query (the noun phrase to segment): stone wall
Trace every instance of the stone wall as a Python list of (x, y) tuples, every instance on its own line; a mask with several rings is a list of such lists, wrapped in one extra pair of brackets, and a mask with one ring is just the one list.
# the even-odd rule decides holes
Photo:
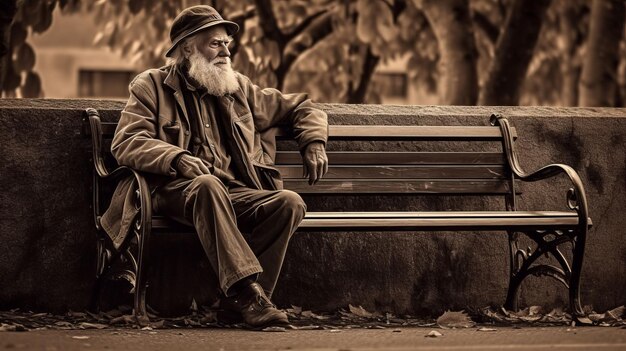
[[(92, 224), (89, 143), (81, 134), (83, 109), (95, 106), (107, 120), (117, 119), (123, 102), (86, 100), (20, 100), (4, 99), (0, 104), (0, 221), (0, 309), (19, 308), (49, 311), (81, 310), (87, 307), (94, 280), (95, 260), (95, 231)], [(474, 308), (504, 303), (508, 277), (508, 249), (506, 235), (499, 233), (302, 233), (294, 236), (275, 295), (276, 302), (281, 306), (296, 305), (315, 310), (329, 310), (357, 303), (368, 309), (401, 313), (436, 314), (446, 309)], [(626, 303), (626, 244), (623, 239), (626, 222), (626, 109), (600, 108), (399, 106), (322, 104), (332, 124), (461, 125), (487, 125), (490, 113), (498, 112), (508, 116), (518, 131), (517, 147), (522, 165), (527, 171), (549, 163), (567, 163), (578, 171), (585, 184), (594, 224), (589, 236), (583, 272), (582, 301), (602, 310)], [(195, 238), (165, 238), (155, 241), (155, 265), (148, 294), (151, 305), (166, 313), (183, 313), (194, 298), (200, 303), (208, 303), (215, 292), (210, 283), (212, 278)], [(309, 209), (390, 208), (395, 205), (417, 210), (431, 210), (457, 208), (501, 208), (501, 201), (460, 198), (441, 199), (404, 197), (398, 200), (370, 198), (331, 197), (326, 199), (309, 199)], [(558, 179), (553, 181), (527, 184), (520, 199), (520, 209), (565, 210), (566, 181)], [(567, 300), (566, 290), (547, 278), (532, 278), (522, 286), (521, 305), (563, 305)], [(105, 301), (113, 304), (129, 300), (111, 288)], [(365, 142), (357, 145), (330, 144), (329, 149), (372, 147)], [(399, 149), (406, 146), (389, 144)]]

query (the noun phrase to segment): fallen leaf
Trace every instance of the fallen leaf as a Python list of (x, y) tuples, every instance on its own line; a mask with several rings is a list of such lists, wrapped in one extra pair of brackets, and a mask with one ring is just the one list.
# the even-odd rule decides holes
[(284, 332), (287, 330), (283, 327), (275, 326), (272, 326), (264, 328), (263, 327), (262, 331), (267, 332)]
[(439, 326), (443, 328), (469, 328), (475, 326), (475, 324), (470, 318), (464, 311), (456, 312), (450, 311), (446, 311), (436, 321)]
[(302, 314), (302, 307), (298, 306), (296, 306), (292, 305), (290, 309), (287, 309), (287, 311), (295, 314), (298, 315)]
[(78, 328), (83, 329), (103, 329), (108, 327), (108, 326), (103, 324), (83, 322), (78, 325)]
[(497, 329), (493, 328), (482, 327), (477, 330), (478, 331), (488, 332), (491, 331), (497, 331)]
[(75, 312), (71, 311), (67, 312), (67, 314), (68, 317), (79, 318), (83, 318), (87, 316), (87, 314), (82, 312)]
[(311, 311), (304, 311), (300, 314), (304, 317), (307, 318), (312, 318), (320, 320), (325, 320), (329, 318), (329, 317), (324, 316), (315, 314)]
[(91, 338), (88, 336), (72, 336), (73, 339), (84, 340)]
[(304, 325), (306, 326), (302, 326), (296, 327), (296, 329), (301, 330), (315, 330), (324, 329), (320, 326), (312, 325)]
[(616, 308), (606, 312), (606, 314), (610, 316), (612, 318), (618, 321), (622, 319), (622, 316), (624, 316), (624, 311), (625, 313), (626, 307), (623, 305)]
[(530, 306), (528, 310), (528, 315), (531, 316), (538, 315), (542, 313), (542, 307), (540, 306)]
[(354, 306), (350, 304), (349, 305), (349, 309), (351, 313), (359, 317), (368, 318), (373, 318), (375, 315), (371, 313), (366, 310), (361, 306)]
[(589, 314), (588, 317), (592, 322), (599, 322), (603, 319), (604, 319), (605, 314)]
[(113, 325), (118, 324), (135, 324), (135, 319), (133, 315), (123, 315), (112, 319), (109, 323)]
[(540, 315), (536, 315), (532, 316), (530, 315), (528, 316), (523, 316), (519, 317), (519, 319), (527, 322), (535, 322), (541, 319), (543, 317)]
[(29, 331), (23, 325), (19, 324), (15, 323), (17, 324), (0, 324), (0, 331), (18, 332)]
[(425, 335), (425, 337), (433, 337), (431, 338), (439, 337), (443, 336), (443, 334), (437, 331), (433, 331), (435, 330), (432, 331)]
[(334, 333), (338, 333), (342, 331), (338, 329), (337, 329), (330, 329), (329, 332)]

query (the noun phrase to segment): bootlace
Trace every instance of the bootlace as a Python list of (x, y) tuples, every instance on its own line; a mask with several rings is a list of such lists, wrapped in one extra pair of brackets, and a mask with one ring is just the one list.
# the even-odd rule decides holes
[(265, 294), (261, 294), (257, 296), (257, 302), (261, 307), (266, 308), (275, 308), (275, 306), (269, 299)]

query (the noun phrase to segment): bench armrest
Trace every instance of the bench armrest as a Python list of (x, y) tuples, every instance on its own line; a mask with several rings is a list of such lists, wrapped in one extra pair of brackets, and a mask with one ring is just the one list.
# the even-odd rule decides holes
[(94, 177), (94, 191), (93, 200), (94, 218), (97, 229), (102, 230), (100, 221), (102, 213), (100, 209), (100, 194), (99, 183), (96, 178), (105, 179), (119, 179), (124, 176), (129, 176), (134, 178), (136, 192), (135, 205), (139, 210), (139, 214), (140, 218), (137, 220), (135, 229), (143, 232), (150, 231), (151, 225), (152, 207), (150, 190), (144, 176), (139, 172), (126, 166), (119, 166), (113, 170), (109, 170), (104, 162), (103, 137), (102, 123), (98, 111), (92, 108), (87, 108), (85, 112), (89, 122), (92, 145), (92, 150), (93, 164), (95, 172)]
[(91, 137), (92, 147), (92, 155), (94, 168), (99, 177), (103, 178), (107, 178), (113, 173), (120, 173), (122, 167), (118, 167), (115, 171), (109, 172), (104, 162), (103, 143), (103, 136), (101, 119), (97, 110), (92, 108), (87, 108), (85, 112), (88, 119)]
[(525, 172), (520, 165), (515, 151), (513, 135), (511, 132), (511, 127), (508, 120), (504, 117), (500, 115), (493, 114), (490, 121), (492, 125), (499, 126), (503, 137), (503, 147), (506, 154), (509, 165), (515, 177), (523, 181), (532, 182), (553, 177), (559, 174), (566, 174), (573, 186), (567, 193), (567, 204), (569, 208), (578, 212), (580, 221), (578, 224), (588, 226), (588, 206), (584, 188), (581, 180), (578, 174), (572, 167), (562, 164), (551, 164), (540, 168), (531, 172)]

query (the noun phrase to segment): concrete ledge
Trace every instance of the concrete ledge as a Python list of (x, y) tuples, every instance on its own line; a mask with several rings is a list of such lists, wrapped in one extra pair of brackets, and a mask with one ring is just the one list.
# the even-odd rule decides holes
[[(24, 100), (2, 99), (0, 103), (0, 180), (4, 187), (0, 197), (0, 309), (19, 307), (47, 311), (82, 310), (88, 305), (95, 266), (95, 236), (91, 214), (89, 143), (81, 136), (82, 112), (86, 107), (97, 107), (105, 119), (115, 120), (124, 102), (85, 100)], [(443, 310), (501, 304), (504, 300), (508, 278), (508, 253), (506, 235), (497, 233), (300, 233), (293, 239), (275, 297), (276, 302), (283, 307), (292, 304), (316, 310), (327, 310), (352, 304), (362, 304), (365, 308), (400, 313), (435, 314)], [(497, 112), (509, 117), (519, 133), (517, 145), (523, 167), (528, 170), (550, 163), (568, 163), (579, 172), (585, 184), (594, 224), (588, 239), (582, 283), (583, 302), (601, 310), (626, 303), (626, 244), (622, 238), (626, 222), (626, 109), (591, 108), (403, 106), (321, 104), (333, 124), (403, 124), (487, 125), (490, 113)], [(153, 275), (148, 301), (156, 308), (167, 313), (185, 311), (194, 297), (199, 303), (207, 302), (216, 293), (209, 283), (212, 279), (205, 261), (193, 238), (164, 238), (154, 243), (158, 263)], [(408, 198), (395, 199), (333, 197), (323, 201), (311, 200), (309, 209), (368, 208), (399, 206), (418, 210), (460, 208), (501, 208), (501, 202), (459, 198), (437, 200)], [(563, 180), (525, 186), (520, 209), (564, 209), (566, 184)], [(563, 305), (567, 300), (566, 291), (547, 278), (532, 278), (522, 286), (521, 304), (544, 305)], [(368, 142), (330, 145), (328, 149), (376, 147)], [(119, 302), (121, 296), (116, 296), (111, 303)]]

